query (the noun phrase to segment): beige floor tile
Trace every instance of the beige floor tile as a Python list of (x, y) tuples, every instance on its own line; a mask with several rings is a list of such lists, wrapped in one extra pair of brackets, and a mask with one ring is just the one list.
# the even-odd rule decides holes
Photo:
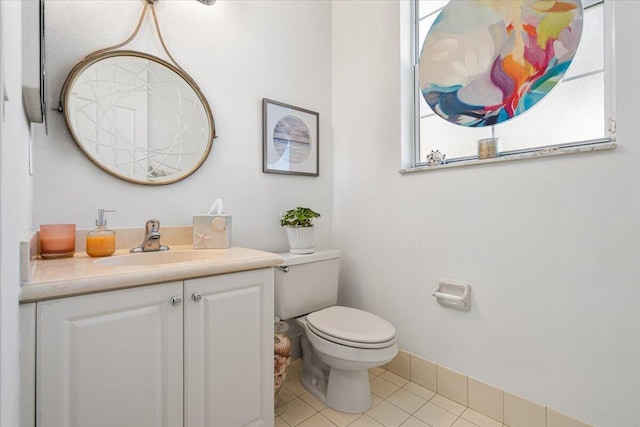
[(504, 423), (512, 427), (546, 427), (546, 408), (523, 398), (504, 392)]
[(450, 427), (455, 422), (458, 417), (450, 412), (443, 409), (429, 402), (428, 402), (418, 410), (413, 416), (425, 422), (433, 427)]
[[(286, 382), (279, 395), (288, 405), (286, 412), (274, 419), (274, 427), (390, 427), (394, 426), (411, 427), (591, 427), (586, 424), (553, 410), (457, 373), (437, 366), (425, 360), (409, 357), (410, 365), (424, 368), (421, 375), (418, 368), (418, 379), (428, 384), (431, 366), (437, 371), (437, 387), (442, 386), (444, 392), (462, 395), (460, 384), (467, 383), (469, 408), (446, 395), (438, 394), (416, 382), (410, 382), (395, 372), (379, 368), (369, 370), (372, 404), (366, 414), (351, 414), (340, 412), (328, 407), (304, 389), (300, 381), (300, 363), (290, 371)], [(387, 368), (398, 370), (393, 360)], [(395, 361), (397, 365), (405, 362)]]
[(502, 423), (493, 419), (470, 408), (467, 408), (463, 413), (461, 417), (467, 420), (480, 427), (501, 427)]
[(292, 401), (293, 400), (297, 398), (297, 395), (290, 391), (290, 390), (283, 386), (280, 390), (279, 393), (279, 397), (286, 402)]
[(400, 426), (402, 427), (432, 427), (420, 420), (414, 417), (411, 417)]
[(300, 400), (301, 399), (311, 406), (317, 411), (320, 411), (327, 407), (326, 406), (326, 405), (314, 396), (308, 392), (306, 392), (300, 396)]
[(316, 414), (316, 411), (312, 407), (299, 398), (287, 403), (287, 410), (280, 416), (284, 421), (291, 426), (295, 426), (299, 424), (312, 416)]
[(309, 418), (298, 425), (300, 427), (335, 427), (335, 425), (321, 414), (317, 412), (317, 414)]
[(408, 353), (403, 351), (399, 351), (396, 357), (392, 361), (387, 364), (387, 370), (395, 374), (407, 379), (411, 379), (410, 372), (410, 359), (411, 355)]
[(370, 382), (371, 388), (371, 392), (375, 394), (384, 399), (388, 397), (399, 389), (400, 387), (380, 377), (378, 377)]
[(387, 427), (397, 427), (399, 426), (410, 417), (410, 414), (391, 404), (386, 401), (384, 401), (375, 407), (367, 412), (370, 417)]
[(348, 426), (350, 427), (384, 427), (384, 426), (376, 421), (372, 418), (365, 414), (359, 418), (353, 423)]
[(339, 427), (345, 427), (349, 425), (355, 421), (363, 415), (361, 414), (351, 414), (338, 411), (328, 407), (323, 410), (320, 413), (327, 418), (332, 422)]
[(285, 380), (285, 384), (287, 382), (294, 381), (298, 381), (300, 380), (301, 372), (297, 370), (293, 369), (290, 369), (287, 374), (287, 376)]
[(436, 394), (430, 401), (431, 403), (436, 405), (458, 416), (462, 414), (466, 408), (466, 407), (458, 403), (439, 394)]
[(504, 399), (502, 390), (471, 378), (468, 378), (468, 390), (469, 408), (486, 415), (494, 419), (503, 422), (504, 407), (503, 404)]
[(302, 368), (302, 358), (298, 358), (298, 359), (291, 360), (290, 364), (290, 368), (301, 370)]
[(546, 412), (547, 416), (546, 423), (547, 427), (590, 427), (586, 424), (567, 416), (553, 410), (547, 407)]
[(452, 424), (452, 427), (479, 427), (474, 424), (462, 418), (460, 418), (453, 423), (455, 424)]
[(462, 405), (467, 406), (468, 402), (467, 389), (468, 391), (467, 376), (451, 370), (438, 366), (437, 369), (437, 384), (438, 388), (437, 390), (438, 394), (442, 395)]
[(380, 377), (392, 383), (401, 387), (410, 382), (406, 379), (400, 376), (389, 371), (385, 371), (384, 373), (380, 375)]
[(434, 397), (436, 393), (428, 389), (413, 382), (408, 382), (403, 388), (420, 397), (426, 400), (429, 400)]
[(369, 368), (369, 372), (376, 376), (378, 376), (385, 372), (385, 370), (380, 367)]
[(285, 382), (284, 386), (282, 387), (287, 389), (297, 396), (299, 396), (307, 392), (307, 391), (302, 385), (300, 381), (299, 380), (297, 381)]
[(411, 381), (435, 392), (437, 391), (437, 365), (414, 355), (410, 355), (410, 363)]
[(371, 392), (372, 403), (370, 409), (376, 406), (384, 400), (380, 397), (372, 393)]
[(410, 414), (412, 414), (425, 404), (427, 400), (420, 397), (410, 392), (403, 388), (400, 389), (386, 399), (387, 401), (391, 403)]

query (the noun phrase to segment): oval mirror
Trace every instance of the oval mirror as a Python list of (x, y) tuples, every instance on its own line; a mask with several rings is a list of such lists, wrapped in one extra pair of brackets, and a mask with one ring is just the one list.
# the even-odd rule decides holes
[(210, 152), (215, 132), (213, 117), (207, 101), (194, 81), (181, 69), (151, 55), (133, 51), (115, 51), (91, 55), (84, 59), (72, 69), (63, 87), (62, 99), (66, 122), (73, 137), (83, 152), (101, 168), (118, 177), (131, 182), (156, 185), (173, 183), (189, 176), (201, 166)]

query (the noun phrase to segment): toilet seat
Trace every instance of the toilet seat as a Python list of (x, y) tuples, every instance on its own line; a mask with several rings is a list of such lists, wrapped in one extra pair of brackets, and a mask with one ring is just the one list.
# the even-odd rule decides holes
[(328, 335), (317, 330), (307, 322), (307, 327), (309, 331), (317, 336), (333, 343), (350, 347), (361, 349), (376, 349), (385, 348), (391, 346), (396, 342), (395, 338), (389, 341), (380, 343), (365, 343), (350, 341), (332, 336)]
[(306, 315), (306, 323), (309, 330), (320, 337), (335, 343), (356, 348), (369, 349), (385, 348), (394, 345), (396, 341), (395, 330), (389, 322), (379, 316), (365, 311), (347, 307), (333, 306)]

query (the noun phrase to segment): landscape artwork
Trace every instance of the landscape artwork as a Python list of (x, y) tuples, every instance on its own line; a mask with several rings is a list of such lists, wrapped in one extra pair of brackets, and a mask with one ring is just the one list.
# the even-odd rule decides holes
[(471, 127), (491, 126), (511, 119), (525, 112), (543, 99), (560, 81), (573, 60), (580, 41), (583, 21), (583, 8), (580, 0), (455, 0), (448, 3), (441, 11), (425, 38), (420, 57), (420, 88), (425, 101), (437, 115), (456, 125)]
[(285, 116), (279, 120), (274, 129), (273, 134), (273, 141), (274, 147), (279, 156), (288, 162), (295, 163), (300, 163), (306, 160), (309, 156), (311, 152), (311, 137), (307, 126), (299, 119), (293, 116)]
[(319, 176), (319, 113), (302, 108), (263, 98), (263, 172), (296, 175)]

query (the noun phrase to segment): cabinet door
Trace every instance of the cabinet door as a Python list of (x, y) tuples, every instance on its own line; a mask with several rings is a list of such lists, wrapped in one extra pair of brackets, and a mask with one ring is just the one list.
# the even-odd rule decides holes
[(273, 426), (273, 269), (263, 269), (252, 271), (185, 281), (185, 425), (189, 427), (204, 427)]
[(76, 427), (173, 427), (183, 425), (183, 304), (173, 305), (170, 300), (175, 296), (182, 297), (182, 282), (171, 283), (40, 302), (37, 308), (37, 426), (43, 427), (71, 426)]

